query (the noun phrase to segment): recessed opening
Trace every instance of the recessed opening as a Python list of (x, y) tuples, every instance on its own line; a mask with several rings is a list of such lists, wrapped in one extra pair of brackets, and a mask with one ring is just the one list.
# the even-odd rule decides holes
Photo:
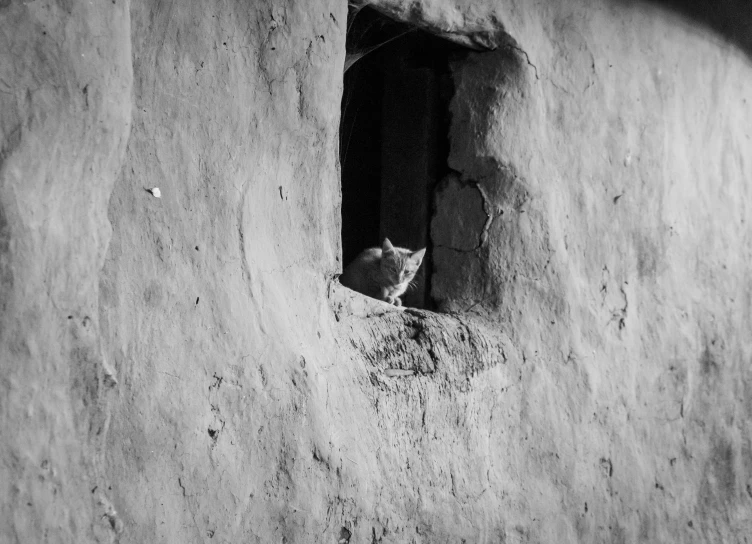
[(449, 68), (450, 57), (465, 49), (411, 26), (394, 21), (368, 7), (351, 11), (348, 18), (347, 49), (350, 61), (353, 54), (363, 54), (345, 72), (340, 131), (340, 157), (342, 169), (342, 243), (344, 265), (349, 264), (363, 249), (379, 246), (386, 236), (396, 246), (417, 250), (426, 247), (427, 251), (416, 280), (416, 287), (403, 296), (403, 303), (410, 307), (433, 308), (430, 296), (431, 248), (429, 230), (435, 186), (447, 173), (449, 114), (448, 106), (454, 90)]

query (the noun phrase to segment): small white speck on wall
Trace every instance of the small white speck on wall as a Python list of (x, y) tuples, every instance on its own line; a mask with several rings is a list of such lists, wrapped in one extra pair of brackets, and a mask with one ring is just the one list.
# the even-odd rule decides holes
[(146, 189), (150, 194), (156, 198), (161, 198), (161, 192), (159, 188), (157, 187), (153, 187), (155, 188)]

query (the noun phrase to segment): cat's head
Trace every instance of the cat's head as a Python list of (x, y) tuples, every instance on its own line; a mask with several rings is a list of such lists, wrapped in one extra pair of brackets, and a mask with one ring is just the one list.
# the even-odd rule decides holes
[(385, 238), (382, 245), (382, 253), (381, 266), (382, 274), (387, 278), (395, 285), (412, 281), (420, 266), (426, 250), (425, 248), (414, 252), (404, 248), (395, 248), (387, 238)]

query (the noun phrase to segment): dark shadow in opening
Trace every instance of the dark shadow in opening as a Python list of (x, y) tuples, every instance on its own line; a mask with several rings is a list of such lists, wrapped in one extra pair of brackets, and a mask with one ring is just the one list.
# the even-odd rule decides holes
[(381, 43), (385, 44), (369, 52), (352, 65), (345, 75), (340, 132), (340, 157), (342, 168), (342, 235), (343, 261), (345, 266), (365, 248), (379, 246), (385, 236), (395, 245), (416, 250), (427, 246), (427, 252), (417, 278), (417, 287), (403, 297), (404, 305), (421, 308), (433, 308), (430, 296), (431, 249), (429, 231), (435, 185), (447, 174), (449, 115), (448, 105), (454, 91), (449, 66), (449, 58), (463, 54), (466, 50), (452, 43), (386, 17), (369, 8), (363, 8), (348, 24), (348, 53), (366, 50)]

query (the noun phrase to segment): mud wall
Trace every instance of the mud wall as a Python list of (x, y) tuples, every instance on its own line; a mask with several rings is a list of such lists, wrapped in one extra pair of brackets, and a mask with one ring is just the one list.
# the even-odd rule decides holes
[(609, 2), (500, 6), (495, 2), (377, 2), (378, 7), (475, 49), (454, 62), (450, 165), (454, 173), (439, 184), (431, 232), (434, 254), (433, 296), (444, 313), (396, 310), (348, 292), (335, 281), (341, 267), (337, 134), (347, 14), (344, 1), (207, 4), (139, 2), (100, 5), (0, 2), (0, 382), (1, 447), (0, 540), (12, 542), (658, 542), (744, 541), (752, 533), (750, 323), (750, 106), (744, 91), (752, 82), (752, 65), (743, 51), (695, 22), (645, 4)]
[[(499, 325), (522, 355), (526, 395), (519, 409), (522, 428), (530, 427), (531, 441), (521, 440), (530, 472), (526, 484), (541, 493), (529, 510), (537, 520), (565, 514), (558, 531), (572, 541), (745, 541), (752, 525), (749, 513), (752, 496), (751, 357), (750, 202), (752, 109), (749, 104), (750, 60), (743, 52), (720, 44), (695, 24), (656, 7), (622, 11), (568, 7), (536, 20), (526, 20), (519, 41), (456, 63), (450, 167), (455, 171), (439, 193), (432, 232), (434, 245), (434, 295), (444, 310), (473, 314)], [(457, 229), (450, 226), (458, 208), (465, 219)]]
[(124, 4), (50, 3), (1, 2), (0, 11), (0, 285), (0, 542), (72, 542), (90, 540), (111, 533), (110, 515), (114, 510), (105, 488), (106, 431), (109, 412), (105, 402), (116, 383), (115, 370), (103, 356), (101, 336), (98, 330), (98, 280), (112, 232), (107, 216), (107, 205), (121, 167), (130, 128), (132, 75), (131, 42), (128, 9)]

